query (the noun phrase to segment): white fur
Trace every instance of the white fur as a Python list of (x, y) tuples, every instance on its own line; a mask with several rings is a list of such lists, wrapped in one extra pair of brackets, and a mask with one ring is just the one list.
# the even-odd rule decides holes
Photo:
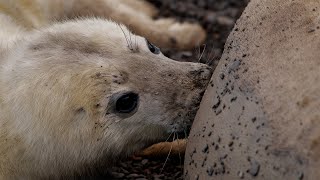
[[(144, 38), (134, 35), (124, 27), (110, 21), (99, 19), (70, 20), (60, 23), (56, 23), (46, 27), (29, 31), (14, 25), (9, 17), (0, 16), (8, 28), (0, 31), (1, 42), (0, 71), (0, 179), (22, 179), (70, 177), (89, 171), (93, 171), (100, 166), (108, 167), (114, 161), (146, 146), (164, 139), (173, 131), (182, 131), (192, 118), (187, 116), (187, 112), (195, 110), (194, 104), (199, 101), (199, 93), (203, 91), (211, 73), (207, 66), (193, 63), (183, 63), (170, 60), (161, 54), (157, 55), (150, 52)], [(123, 116), (114, 112), (114, 108), (110, 103), (111, 96), (125, 91), (132, 91), (139, 94), (139, 107), (135, 113)]]

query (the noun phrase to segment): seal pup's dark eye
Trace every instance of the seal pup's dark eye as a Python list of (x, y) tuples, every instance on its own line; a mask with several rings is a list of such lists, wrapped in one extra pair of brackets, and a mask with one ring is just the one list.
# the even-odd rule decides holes
[(139, 98), (138, 94), (130, 92), (130, 93), (125, 94), (120, 97), (116, 102), (116, 111), (119, 113), (129, 113), (133, 112), (136, 108), (137, 107)]
[(147, 40), (146, 40), (148, 48), (149, 48), (150, 52), (152, 52), (154, 54), (160, 54), (160, 52), (161, 52), (159, 48), (151, 43)]

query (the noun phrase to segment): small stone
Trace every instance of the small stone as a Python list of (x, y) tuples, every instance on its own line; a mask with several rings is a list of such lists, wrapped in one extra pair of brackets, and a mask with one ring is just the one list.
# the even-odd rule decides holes
[(191, 57), (192, 57), (192, 52), (188, 51), (185, 51), (181, 53), (182, 57), (186, 58)]
[(122, 178), (126, 175), (123, 173), (122, 173), (112, 172), (111, 175), (115, 178)]
[(142, 172), (144, 172), (144, 174), (151, 174), (152, 172), (148, 169), (146, 169)]
[(142, 166), (143, 165), (146, 165), (148, 163), (148, 159), (145, 159), (141, 161)]
[(181, 176), (182, 171), (179, 171), (175, 173), (174, 177), (178, 177)]
[(218, 17), (217, 18), (217, 22), (222, 25), (229, 26), (235, 25), (234, 24), (234, 20), (226, 16), (220, 16)]
[(217, 18), (217, 14), (213, 12), (209, 12), (206, 16), (205, 18), (208, 23), (212, 23), (211, 24), (216, 22)]
[(161, 175), (153, 175), (154, 180), (160, 180), (164, 178), (165, 177), (164, 174), (159, 174)]
[(142, 157), (134, 156), (132, 156), (132, 158), (133, 160), (138, 161), (142, 160)]
[(125, 170), (127, 169), (121, 168), (121, 172), (126, 173), (124, 174), (129, 174), (129, 171)]
[(126, 163), (120, 163), (120, 167), (121, 166), (125, 168), (127, 168), (128, 167)]
[(139, 174), (130, 174), (126, 177), (129, 178), (136, 178), (134, 179), (139, 178), (144, 178), (144, 176)]

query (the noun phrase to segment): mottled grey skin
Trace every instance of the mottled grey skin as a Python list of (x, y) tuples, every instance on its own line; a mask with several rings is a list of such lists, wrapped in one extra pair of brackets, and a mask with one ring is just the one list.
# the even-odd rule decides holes
[(319, 49), (320, 37), (320, 2), (311, 0), (297, 0), (293, 1), (273, 0), (252, 0), (242, 16), (238, 21), (225, 46), (225, 50), (205, 95), (192, 128), (186, 153), (185, 168), (186, 179), (283, 179), (320, 179), (320, 110), (320, 53)]

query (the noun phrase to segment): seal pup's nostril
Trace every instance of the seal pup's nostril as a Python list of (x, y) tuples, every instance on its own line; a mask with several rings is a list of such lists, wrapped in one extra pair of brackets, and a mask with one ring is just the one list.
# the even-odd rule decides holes
[(203, 91), (198, 94), (202, 97), (204, 95), (205, 91)]
[(206, 65), (202, 65), (198, 66), (197, 64), (197, 66), (194, 70), (190, 71), (190, 75), (194, 78), (201, 80), (208, 80), (210, 79), (212, 74), (213, 74), (213, 69)]
[(210, 79), (213, 73), (213, 69), (208, 66), (205, 66), (200, 69), (200, 74), (199, 74), (201, 79)]

